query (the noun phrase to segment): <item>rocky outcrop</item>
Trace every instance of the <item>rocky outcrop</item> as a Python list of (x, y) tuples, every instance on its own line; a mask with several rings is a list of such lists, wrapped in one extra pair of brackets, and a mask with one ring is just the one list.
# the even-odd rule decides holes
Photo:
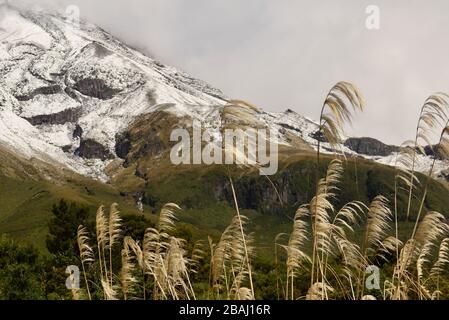
[(436, 157), (437, 160), (443, 160), (447, 159), (447, 156), (445, 156), (444, 151), (440, 150), (439, 149), (438, 145), (434, 145), (432, 146), (428, 146), (424, 147), (424, 151), (425, 155), (429, 156), (433, 158)]
[(327, 140), (324, 134), (320, 131), (315, 131), (317, 132), (314, 132), (310, 134), (309, 133), (309, 138), (310, 137), (318, 141), (323, 142), (327, 142)]
[[(314, 180), (314, 170), (312, 166), (309, 167), (296, 164), (287, 168), (276, 177), (273, 182), (277, 187), (277, 193), (274, 189), (273, 186), (269, 180), (262, 176), (243, 176), (234, 181), (236, 194), (238, 200), (239, 206), (243, 209), (257, 210), (265, 214), (283, 214), (291, 208), (292, 210), (297, 206), (310, 200), (312, 194), (308, 189), (312, 184)], [(224, 176), (222, 181), (218, 181), (211, 189), (211, 193), (217, 201), (226, 201), (230, 206), (234, 206), (234, 198), (229, 184)], [(302, 185), (298, 184), (300, 180), (304, 183)]]
[(105, 146), (94, 140), (90, 139), (82, 139), (79, 148), (75, 150), (75, 155), (79, 156), (86, 159), (100, 159), (104, 161), (105, 160), (114, 158), (113, 157), (113, 156)]
[(60, 86), (58, 85), (49, 85), (51, 86), (41, 87), (36, 89), (30, 93), (26, 95), (16, 96), (15, 98), (19, 101), (27, 101), (32, 100), (35, 96), (40, 95), (49, 95), (58, 93), (62, 91)]
[(121, 91), (108, 87), (104, 81), (100, 79), (90, 78), (86, 78), (80, 80), (75, 83), (74, 88), (81, 93), (86, 96), (97, 98), (103, 100), (108, 100)]
[(123, 132), (125, 133), (120, 133), (116, 135), (116, 140), (115, 151), (117, 156), (122, 159), (126, 159), (126, 158), (130, 151), (132, 146), (131, 141), (131, 136), (130, 132)]
[(387, 156), (394, 152), (401, 150), (398, 146), (387, 145), (378, 140), (371, 138), (363, 137), (361, 138), (350, 138), (345, 141), (344, 145), (356, 153), (361, 154), (372, 156)]
[(64, 124), (70, 122), (77, 122), (81, 114), (81, 107), (75, 108), (67, 109), (58, 113), (50, 114), (39, 115), (31, 117), (27, 117), (23, 118), (35, 126), (40, 125), (53, 125)]
[(125, 160), (123, 164), (124, 167), (128, 167), (132, 163), (142, 160), (147, 160), (155, 156), (158, 156), (170, 146), (169, 138), (170, 134), (170, 128), (178, 121), (174, 116), (164, 112), (157, 112), (148, 114), (139, 118), (127, 128), (127, 130), (116, 135), (115, 152), (118, 157)]
[(78, 124), (75, 127), (73, 134), (73, 138), (82, 138), (83, 130)]

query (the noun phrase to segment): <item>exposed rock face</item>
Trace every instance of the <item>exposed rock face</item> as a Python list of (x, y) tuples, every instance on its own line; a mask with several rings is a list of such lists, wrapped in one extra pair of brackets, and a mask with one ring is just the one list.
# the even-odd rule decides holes
[(131, 143), (131, 136), (130, 132), (123, 132), (125, 133), (120, 133), (116, 135), (116, 140), (115, 151), (117, 156), (122, 159), (126, 159), (127, 156), (130, 151), (132, 146)]
[(103, 160), (112, 159), (113, 157), (107, 148), (101, 144), (94, 140), (90, 139), (86, 139), (81, 141), (80, 146), (75, 152), (75, 154), (81, 157), (88, 159), (99, 159)]
[(136, 159), (146, 156), (153, 156), (158, 155), (165, 149), (165, 145), (163, 141), (161, 139), (158, 134), (158, 130), (154, 128), (153, 128), (146, 132), (146, 137), (143, 137), (144, 143), (137, 151), (135, 155), (134, 155)]
[(350, 149), (360, 154), (372, 156), (387, 156), (394, 152), (401, 150), (398, 146), (387, 145), (376, 139), (363, 137), (364, 138), (350, 138), (345, 141), (344, 145)]
[(81, 108), (73, 108), (71, 109), (67, 109), (63, 111), (57, 113), (49, 114), (39, 115), (32, 117), (24, 118), (34, 126), (39, 125), (53, 125), (64, 124), (70, 122), (77, 122), (81, 114)]
[(287, 124), (280, 124), (281, 127), (295, 131), (300, 133), (303, 132), (299, 129), (294, 127)]
[(104, 100), (109, 100), (120, 91), (108, 87), (104, 81), (100, 79), (90, 78), (86, 78), (78, 81), (74, 86), (75, 89), (84, 95)]
[[(240, 178), (234, 182), (240, 208), (257, 210), (265, 214), (283, 214), (288, 207), (294, 208), (298, 203), (305, 203), (310, 200), (311, 194), (302, 188), (298, 186), (298, 180), (307, 181), (306, 185), (312, 184), (314, 175), (314, 168), (295, 165), (288, 168), (278, 176), (274, 182), (278, 187), (278, 195), (274, 189), (270, 182), (263, 176), (245, 176)], [(229, 183), (224, 179), (222, 182), (217, 184), (212, 190), (214, 196), (217, 201), (226, 200), (231, 206), (234, 200)]]
[(127, 167), (129, 163), (133, 162), (141, 158), (150, 157), (158, 155), (167, 147), (161, 139), (157, 128), (145, 128), (147, 129), (137, 135), (133, 135), (129, 132), (125, 132), (117, 136), (115, 150), (118, 157), (125, 159), (124, 166)]
[(432, 146), (428, 146), (424, 147), (424, 149), (425, 155), (429, 156), (433, 158), (434, 157), (439, 160), (444, 160), (448, 158), (444, 155), (444, 152), (439, 150), (438, 145), (434, 145)]
[(32, 99), (36, 96), (40, 94), (45, 95), (49, 95), (58, 93), (62, 91), (60, 86), (58, 85), (49, 85), (51, 86), (41, 87), (36, 89), (32, 92), (31, 93), (26, 95), (16, 96), (17, 101), (27, 101)]
[(321, 142), (327, 142), (327, 140), (324, 134), (320, 131), (316, 131), (316, 132), (310, 134), (309, 136), (314, 139)]
[(120, 158), (125, 160), (123, 165), (126, 167), (131, 163), (133, 163), (141, 159), (150, 158), (159, 155), (170, 146), (169, 142), (170, 128), (178, 121), (173, 117), (174, 116), (164, 112), (157, 112), (148, 114), (139, 118), (125, 131), (116, 135), (115, 153)]
[(73, 137), (76, 138), (82, 138), (83, 130), (83, 129), (77, 124), (73, 133)]

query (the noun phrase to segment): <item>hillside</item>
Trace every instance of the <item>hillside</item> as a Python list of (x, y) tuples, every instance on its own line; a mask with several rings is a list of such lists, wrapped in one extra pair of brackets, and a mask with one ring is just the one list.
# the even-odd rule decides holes
[[(68, 23), (63, 15), (23, 11), (2, 4), (0, 26), (0, 144), (0, 232), (42, 246), (51, 206), (61, 198), (87, 205), (93, 213), (97, 205), (118, 202), (122, 210), (132, 214), (141, 212), (150, 217), (166, 202), (178, 202), (185, 210), (180, 220), (196, 226), (199, 235), (219, 234), (226, 225), (233, 212), (227, 172), (233, 172), (239, 204), (251, 217), (253, 230), (265, 230), (262, 241), (268, 246), (285, 221), (289, 222), (298, 206), (310, 200), (314, 187), (313, 168), (315, 151), (319, 140), (323, 152), (329, 156), (336, 151), (319, 135), (316, 122), (291, 110), (273, 113), (241, 101), (232, 101), (220, 90), (173, 67), (166, 65), (131, 48), (97, 26), (82, 20), (78, 26)], [(271, 178), (276, 190), (266, 177), (259, 176), (256, 169), (219, 165), (173, 166), (168, 155), (174, 143), (169, 140), (172, 130), (181, 126), (191, 130), (194, 119), (211, 134), (216, 145), (222, 144), (224, 129), (266, 128), (273, 134), (279, 147), (280, 171)], [(347, 154), (346, 171), (338, 206), (355, 197), (368, 204), (379, 192), (391, 199), (394, 173), (392, 167), (400, 147), (385, 145), (374, 138), (348, 138), (337, 150)], [(438, 182), (432, 182), (426, 205), (427, 209), (440, 210), (445, 214), (449, 204), (448, 190)], [(433, 159), (431, 153), (418, 156), (416, 171), (427, 172)], [(444, 181), (448, 161), (444, 158), (437, 158), (435, 165), (436, 176)], [(326, 163), (321, 164), (324, 173)]]

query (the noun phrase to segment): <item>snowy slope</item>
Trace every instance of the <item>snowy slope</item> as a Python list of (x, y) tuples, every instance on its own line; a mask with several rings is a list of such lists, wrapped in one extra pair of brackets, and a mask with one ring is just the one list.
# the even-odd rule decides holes
[[(27, 158), (35, 157), (45, 161), (56, 162), (81, 173), (105, 179), (103, 169), (110, 160), (86, 159), (74, 155), (73, 151), (79, 147), (80, 138), (72, 135), (77, 124), (83, 130), (83, 139), (92, 139), (106, 147), (113, 154), (116, 134), (125, 128), (138, 116), (153, 111), (156, 106), (166, 103), (174, 103), (178, 105), (218, 106), (226, 103), (221, 91), (172, 67), (168, 67), (125, 46), (96, 26), (82, 22), (78, 28), (66, 22), (62, 16), (20, 11), (4, 6), (0, 6), (0, 122), (0, 143), (8, 146)], [(63, 152), (62, 147), (71, 152)]]
[[(290, 110), (280, 113), (270, 113), (252, 109), (226, 107), (227, 99), (220, 90), (173, 67), (167, 66), (128, 47), (97, 26), (84, 22), (74, 25), (66, 21), (63, 16), (21, 11), (2, 5), (0, 9), (0, 143), (28, 159), (35, 158), (71, 169), (81, 174), (104, 180), (108, 179), (103, 171), (115, 157), (116, 136), (142, 115), (161, 110), (183, 117), (200, 120), (210, 131), (218, 144), (221, 140), (220, 131), (226, 123), (233, 122), (242, 126), (265, 127), (276, 133), (279, 143), (285, 145), (291, 145), (289, 137), (294, 136), (313, 148), (318, 144), (314, 136), (318, 128), (316, 123)], [(396, 155), (384, 157), (363, 156), (387, 165), (394, 165)], [(421, 156), (418, 170), (427, 171), (433, 159)], [(448, 168), (447, 161), (437, 161), (436, 168), (438, 172)], [(323, 152), (330, 152), (330, 145), (322, 142)], [(340, 147), (346, 154), (357, 154), (344, 146)], [(94, 152), (86, 152), (86, 140)]]

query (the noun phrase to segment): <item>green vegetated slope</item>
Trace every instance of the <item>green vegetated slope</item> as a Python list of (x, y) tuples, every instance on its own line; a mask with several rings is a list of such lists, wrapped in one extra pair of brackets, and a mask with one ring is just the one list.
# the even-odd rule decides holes
[[(177, 202), (184, 210), (179, 217), (182, 222), (193, 225), (199, 238), (210, 235), (218, 237), (228, 224), (235, 213), (228, 175), (230, 171), (235, 185), (238, 201), (243, 214), (250, 218), (249, 227), (258, 243), (258, 249), (262, 255), (272, 255), (274, 237), (281, 232), (290, 232), (292, 225), (292, 218), (296, 210), (301, 205), (309, 202), (315, 193), (315, 158), (311, 155), (296, 155), (283, 160), (278, 173), (269, 179), (259, 175), (257, 170), (241, 169), (223, 166), (197, 167), (193, 169), (165, 167), (162, 171), (155, 170), (145, 191), (144, 200), (147, 205), (156, 208), (167, 202)], [(349, 158), (344, 162), (345, 170), (333, 203), (337, 209), (352, 200), (359, 200), (367, 204), (378, 195), (383, 195), (392, 200), (394, 196), (394, 168), (380, 165), (370, 161)], [(445, 185), (432, 180), (425, 203), (426, 210), (436, 210), (449, 217), (449, 193)], [(408, 222), (406, 218), (407, 191), (403, 190), (398, 193), (398, 206), (400, 225), (400, 235), (404, 238), (409, 235), (417, 212), (412, 210)], [(321, 176), (325, 174), (330, 158), (325, 157), (320, 166)], [(413, 199), (412, 208), (418, 208), (418, 199)], [(422, 194), (422, 188), (417, 188), (416, 195)], [(420, 175), (421, 181), (425, 181), (425, 177)]]
[(83, 205), (88, 207), (93, 214), (101, 203), (107, 205), (117, 201), (123, 209), (129, 212), (137, 212), (133, 203), (119, 196), (119, 192), (111, 186), (67, 172), (61, 172), (52, 167), (46, 167), (41, 164), (37, 165), (32, 161), (25, 161), (3, 151), (0, 157), (0, 234), (5, 234), (14, 239), (32, 244), (41, 249), (45, 249), (45, 239), (47, 232), (47, 224), (50, 217), (52, 205), (63, 199)]
[[(143, 161), (122, 170), (112, 181), (113, 186), (77, 176), (64, 174), (64, 178), (50, 177), (43, 179), (47, 173), (37, 172), (31, 163), (26, 167), (14, 168), (4, 160), (1, 165), (0, 178), (0, 233), (6, 233), (18, 240), (32, 243), (40, 248), (44, 248), (48, 220), (51, 214), (51, 206), (62, 198), (85, 205), (90, 208), (92, 219), (99, 204), (109, 205), (113, 202), (119, 203), (122, 212), (126, 214), (138, 214), (135, 201), (137, 195), (141, 196), (144, 206), (144, 214), (151, 219), (156, 219), (155, 214), (163, 204), (170, 202), (178, 203), (184, 210), (179, 214), (180, 225), (189, 225), (194, 237), (204, 239), (211, 236), (216, 240), (227, 226), (235, 213), (228, 175), (230, 172), (233, 179), (241, 212), (249, 218), (249, 229), (254, 235), (259, 255), (268, 258), (272, 256), (274, 238), (278, 233), (291, 231), (291, 219), (299, 206), (310, 201), (315, 191), (315, 159), (312, 153), (283, 155), (278, 174), (269, 178), (260, 176), (258, 170), (231, 166), (174, 166), (162, 160), (155, 166)], [(381, 194), (392, 200), (394, 193), (394, 169), (365, 160), (348, 158), (344, 163), (345, 169), (334, 204), (338, 208), (352, 200), (360, 200), (367, 204), (376, 196)], [(436, 210), (448, 216), (449, 200), (449, 193), (445, 186), (433, 180), (425, 204), (427, 210)], [(404, 190), (398, 194), (401, 231), (405, 237), (409, 233), (411, 222), (405, 221), (407, 194)], [(321, 163), (320, 170), (323, 177), (330, 158), (325, 156)], [(138, 167), (149, 166), (148, 176), (143, 179)], [(413, 210), (411, 220), (416, 214)]]

